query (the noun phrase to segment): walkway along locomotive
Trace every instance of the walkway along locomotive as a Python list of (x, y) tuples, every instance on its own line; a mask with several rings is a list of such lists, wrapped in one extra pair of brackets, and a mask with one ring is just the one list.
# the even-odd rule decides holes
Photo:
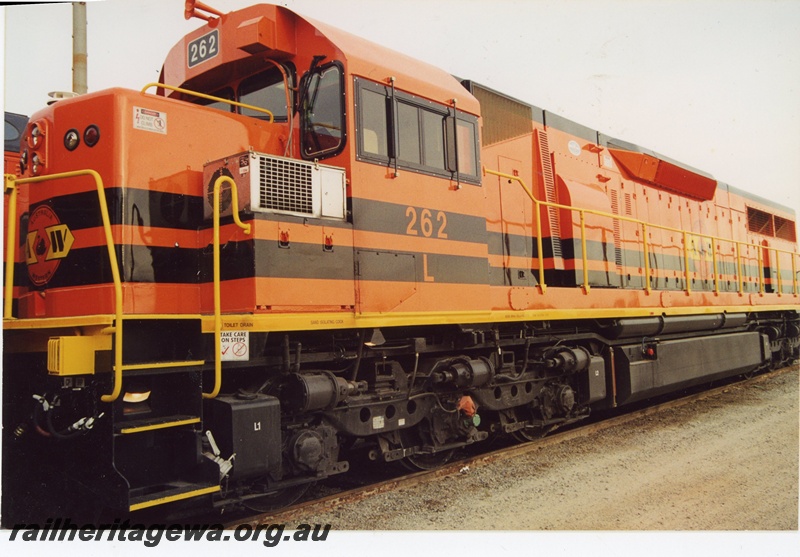
[(429, 469), (446, 461), (454, 449), (501, 433), (527, 440), (605, 409), (785, 362), (798, 356), (800, 293), (795, 216), (785, 207), (735, 189), (679, 162), (611, 137), (277, 6), (259, 5), (225, 14), (189, 1), (187, 13), (208, 21), (169, 52), (158, 83), (139, 91), (111, 89), (59, 101), (33, 115), (22, 137), (21, 177), (6, 176), (8, 226), (4, 312), (3, 517), (13, 523), (34, 507), (51, 517), (74, 501), (123, 512), (158, 507), (246, 505), (256, 509), (293, 499), (308, 483), (346, 471), (357, 450), (373, 459)]

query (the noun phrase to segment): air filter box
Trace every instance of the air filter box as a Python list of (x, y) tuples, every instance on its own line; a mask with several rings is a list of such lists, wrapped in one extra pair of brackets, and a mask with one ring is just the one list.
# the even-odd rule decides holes
[(221, 396), (207, 402), (205, 409), (205, 428), (211, 431), (219, 447), (222, 458), (226, 459), (235, 454), (231, 477), (237, 480), (272, 473), (275, 478), (280, 476), (281, 456), (280, 403), (276, 397), (260, 394), (241, 396)]

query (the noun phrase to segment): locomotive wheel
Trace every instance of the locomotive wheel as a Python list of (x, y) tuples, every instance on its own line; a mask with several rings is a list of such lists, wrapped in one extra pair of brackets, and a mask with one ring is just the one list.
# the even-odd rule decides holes
[(430, 454), (418, 454), (407, 456), (399, 461), (404, 467), (411, 471), (426, 471), (435, 469), (444, 466), (452, 457), (454, 453), (454, 449), (450, 449)]
[(244, 507), (253, 512), (262, 513), (270, 512), (287, 507), (298, 501), (307, 491), (312, 484), (311, 482), (298, 485), (275, 490), (268, 492), (261, 495), (245, 499), (242, 503)]
[(544, 426), (542, 427), (531, 427), (518, 430), (511, 433), (512, 437), (518, 442), (523, 443), (540, 439), (555, 429), (556, 429), (556, 426)]
[[(409, 455), (398, 461), (402, 466), (411, 471), (423, 471), (432, 470), (443, 466), (450, 461), (454, 453), (454, 448), (433, 453), (417, 454)], [(412, 432), (408, 430), (401, 430), (400, 433), (401, 444), (403, 448), (409, 448), (423, 444), (420, 440), (417, 432)]]

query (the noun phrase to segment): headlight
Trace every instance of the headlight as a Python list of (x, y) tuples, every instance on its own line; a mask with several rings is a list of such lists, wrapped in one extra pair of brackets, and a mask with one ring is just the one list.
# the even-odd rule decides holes
[(75, 129), (71, 129), (66, 132), (64, 139), (64, 145), (67, 150), (71, 151), (75, 150), (78, 146), (80, 142), (80, 137), (79, 132)]

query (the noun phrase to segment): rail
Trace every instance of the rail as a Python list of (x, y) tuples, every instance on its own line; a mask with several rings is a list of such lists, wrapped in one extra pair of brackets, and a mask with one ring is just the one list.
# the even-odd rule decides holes
[(682, 244), (685, 288), (681, 289), (688, 294), (691, 290), (689, 237), (709, 240), (711, 244), (714, 292), (720, 294), (720, 277), (717, 250), (721, 241), (735, 246), (735, 264), (738, 292), (741, 296), (745, 293), (744, 286), (741, 251), (742, 246), (755, 249), (758, 257), (758, 290), (761, 295), (765, 294), (764, 255), (771, 256), (774, 252), (776, 283), (775, 289), (778, 296), (783, 296), (783, 283), (780, 264), (780, 254), (786, 254), (791, 257), (792, 273), (792, 295), (796, 296), (800, 295), (800, 286), (798, 282), (798, 268), (797, 263), (800, 253), (746, 242), (649, 223), (631, 217), (539, 200), (520, 177), (483, 167), (483, 173), (517, 182), (534, 204), (536, 217), (537, 251), (539, 286), (543, 294), (546, 290), (542, 234), (541, 207), (550, 207), (579, 213), (581, 239), (581, 253), (584, 291), (588, 294), (590, 290), (585, 215), (589, 214), (636, 224), (642, 228), (642, 251), (644, 262), (644, 290), (649, 294), (652, 290), (650, 272), (650, 248), (648, 240), (648, 227), (679, 234), (682, 238)]
[(221, 332), (222, 326), (221, 309), (220, 234), (220, 190), (223, 184), (229, 183), (231, 193), (231, 205), (234, 222), (244, 233), (249, 235), (251, 231), (250, 225), (242, 223), (238, 214), (238, 194), (235, 182), (229, 176), (220, 176), (215, 180), (213, 188), (213, 287), (214, 309), (214, 348), (215, 352), (214, 389), (209, 393), (203, 393), (203, 398), (211, 399), (216, 397), (221, 389), (222, 374), (221, 367)]
[(123, 300), (121, 277), (120, 274), (102, 177), (95, 170), (85, 169), (41, 176), (17, 179), (14, 175), (5, 175), (5, 189), (11, 191), (9, 202), (7, 230), (6, 277), (5, 290), (4, 319), (13, 319), (13, 278), (15, 257), (14, 250), (16, 244), (18, 221), (16, 217), (17, 185), (30, 184), (61, 179), (67, 179), (84, 176), (91, 176), (94, 180), (96, 187), (114, 288), (115, 308), (115, 322), (114, 327), (107, 329), (107, 333), (114, 334), (114, 374), (112, 392), (101, 396), (103, 402), (115, 402), (121, 393), (123, 365), (122, 360)]
[(272, 112), (267, 109), (243, 103), (186, 89), (155, 82), (150, 82), (142, 88), (141, 93), (146, 93), (147, 90), (153, 87), (159, 87), (181, 93), (217, 102), (222, 102), (234, 106), (248, 109), (263, 113), (269, 116), (269, 122), (274, 123), (274, 116)]

